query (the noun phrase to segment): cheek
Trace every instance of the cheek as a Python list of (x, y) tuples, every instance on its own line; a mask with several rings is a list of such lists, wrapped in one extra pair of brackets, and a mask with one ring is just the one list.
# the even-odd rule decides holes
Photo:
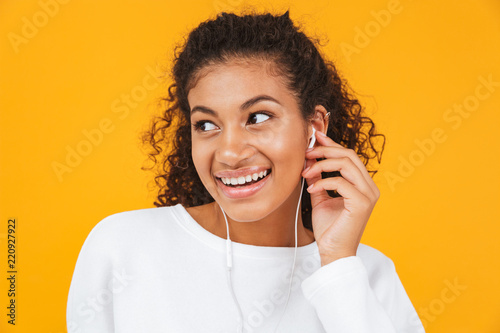
[(291, 132), (281, 136), (276, 136), (273, 141), (267, 145), (267, 153), (274, 165), (277, 171), (280, 171), (280, 174), (287, 175), (288, 178), (292, 175), (297, 174), (297, 179), (299, 179), (300, 173), (303, 167), (305, 159), (305, 142), (302, 140), (301, 135), (297, 135), (301, 132)]
[(206, 189), (210, 192), (212, 191), (213, 183), (213, 178), (211, 173), (212, 157), (213, 156), (209, 148), (202, 145), (199, 145), (193, 142), (192, 147), (192, 159), (196, 170), (200, 178)]
[(201, 180), (203, 181), (206, 176), (206, 173), (210, 171), (207, 168), (206, 156), (204, 156), (204, 150), (198, 145), (194, 142), (193, 141), (192, 148), (192, 159), (196, 170)]
[(287, 160), (300, 158), (301, 152), (303, 149), (305, 157), (305, 144), (303, 132), (304, 130), (302, 127), (297, 125), (301, 121), (294, 118), (277, 121), (274, 121), (263, 130), (255, 133), (254, 138), (252, 138), (254, 144), (262, 150), (267, 152), (270, 159), (280, 160), (282, 159)]

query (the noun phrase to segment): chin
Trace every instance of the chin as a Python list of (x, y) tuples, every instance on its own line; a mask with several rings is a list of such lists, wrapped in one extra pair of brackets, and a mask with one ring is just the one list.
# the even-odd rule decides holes
[(228, 218), (232, 218), (230, 219), (237, 222), (254, 222), (259, 221), (269, 215), (273, 211), (272, 206), (266, 207), (261, 207), (253, 203), (232, 203), (227, 201), (223, 202), (217, 201), (217, 202), (222, 208), (226, 214)]

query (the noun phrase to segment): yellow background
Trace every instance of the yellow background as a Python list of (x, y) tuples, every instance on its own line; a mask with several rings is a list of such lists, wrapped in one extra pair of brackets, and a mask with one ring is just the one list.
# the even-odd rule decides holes
[[(243, 6), (252, 5), (281, 13), (290, 8), (291, 18), (304, 25), (306, 33), (319, 36), (328, 44), (322, 50), (332, 58), (358, 93), (387, 141), (380, 171), (374, 178), (382, 193), (361, 241), (376, 248), (394, 260), (400, 277), (428, 332), (500, 332), (500, 248), (499, 244), (500, 164), (499, 114), (500, 96), (500, 1), (432, 1), (428, 0), (374, 1), (275, 1), (272, 6), (256, 1), (229, 0), (209, 1), (67, 1), (56, 8), (42, 5), (53, 1), (0, 1), (0, 227), (0, 277), (0, 332), (65, 332), (66, 298), (76, 260), (82, 244), (92, 227), (105, 216), (121, 211), (152, 207), (154, 193), (147, 189), (151, 174), (140, 170), (145, 157), (140, 147), (139, 134), (146, 127), (155, 108), (154, 100), (165, 91), (149, 72), (168, 67), (174, 45), (191, 29), (220, 10), (240, 10)], [(18, 218), (17, 326), (7, 325), (6, 234), (8, 217)], [(88, 154), (58, 177), (53, 162), (65, 164), (68, 150), (78, 148)], [(454, 105), (465, 105), (471, 110), (461, 116), (453, 110)], [(95, 134), (93, 145), (89, 146), (85, 131)], [(487, 88), (480, 80), (489, 78), (497, 84)], [(95, 131), (101, 126), (105, 129), (101, 141)], [(461, 289), (451, 290), (449, 284), (459, 284)], [(381, 16), (380, 11), (390, 12), (390, 18)], [(408, 162), (413, 170), (400, 169)], [(428, 143), (422, 149), (415, 140)]]

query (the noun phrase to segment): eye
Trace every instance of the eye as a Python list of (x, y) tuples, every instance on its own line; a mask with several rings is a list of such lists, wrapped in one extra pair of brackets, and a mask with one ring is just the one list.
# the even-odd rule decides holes
[(259, 113), (254, 113), (250, 115), (248, 122), (251, 124), (255, 124), (263, 122), (270, 118), (271, 116), (267, 114), (262, 112), (257, 112)]
[(210, 122), (205, 120), (201, 120), (203, 121), (199, 121), (194, 124), (193, 125), (194, 129), (198, 131), (205, 132), (217, 129), (217, 126)]

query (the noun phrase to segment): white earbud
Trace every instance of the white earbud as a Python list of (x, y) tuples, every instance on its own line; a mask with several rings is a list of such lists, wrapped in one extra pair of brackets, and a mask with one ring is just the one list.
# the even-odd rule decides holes
[(313, 147), (316, 140), (315, 135), (316, 130), (314, 129), (316, 128), (312, 127), (313, 132), (311, 137), (311, 141), (308, 147), (308, 148), (312, 148)]
[[(309, 144), (308, 148), (312, 148), (314, 145), (316, 141), (316, 139), (315, 135), (316, 131), (314, 127), (314, 125), (312, 128), (313, 132), (311, 138), (311, 140)], [(304, 170), (306, 167), (306, 161), (304, 161)]]

